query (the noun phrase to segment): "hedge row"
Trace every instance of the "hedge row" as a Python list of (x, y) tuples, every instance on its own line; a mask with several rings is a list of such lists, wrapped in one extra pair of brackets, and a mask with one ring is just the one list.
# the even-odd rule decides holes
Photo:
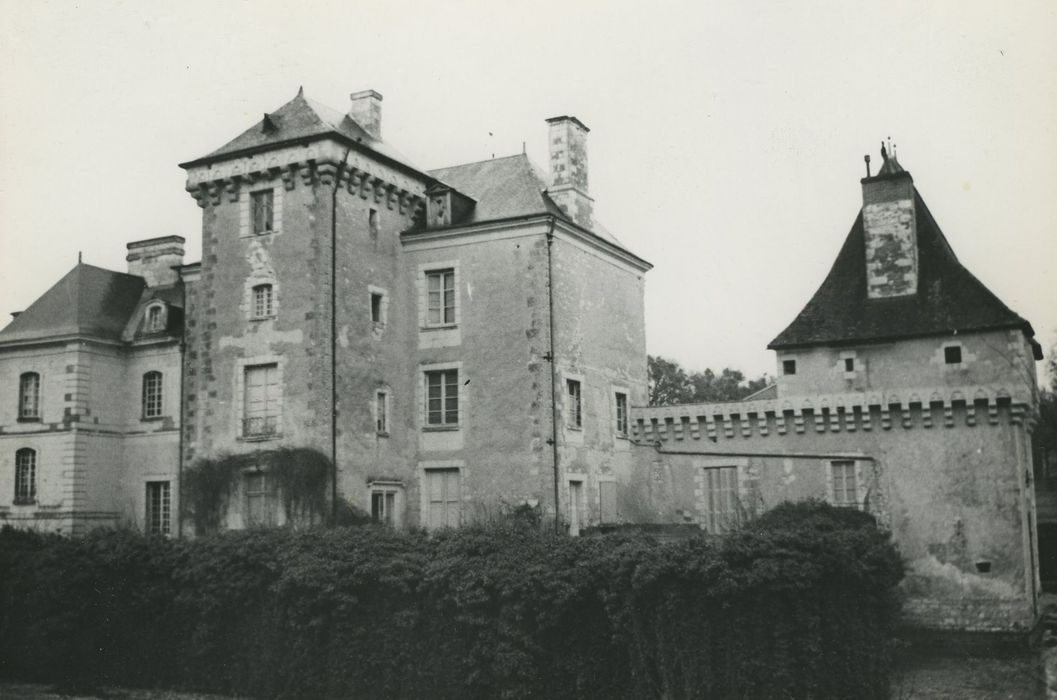
[(780, 506), (744, 530), (717, 541), (702, 537), (664, 544), (636, 535), (572, 538), (546, 533), (533, 523), (514, 519), (430, 535), (368, 526), (314, 531), (256, 530), (182, 541), (146, 538), (130, 532), (100, 531), (78, 540), (3, 529), (0, 540), (0, 676), (57, 683), (70, 689), (111, 685), (178, 688), (276, 698), (414, 697), (419, 698), (887, 698), (887, 637), (895, 613), (892, 591), (902, 574), (900, 559), (887, 537), (866, 514), (816, 504)]

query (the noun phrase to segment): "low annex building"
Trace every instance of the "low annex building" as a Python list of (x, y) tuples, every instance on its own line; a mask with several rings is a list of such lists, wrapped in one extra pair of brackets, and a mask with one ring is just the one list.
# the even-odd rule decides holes
[(334, 111), (299, 94), (225, 145), (186, 164), (187, 190), (202, 210), (202, 260), (186, 265), (178, 236), (129, 243), (127, 274), (80, 264), (0, 333), (0, 383), (18, 396), (0, 404), (0, 522), (76, 534), (91, 526), (130, 523), (156, 534), (193, 533), (202, 526), (182, 488), (200, 463), (234, 455), (238, 466), (219, 517), (219, 527), (296, 524), (272, 460), (284, 450), (310, 449), (333, 462), (327, 499), (398, 527), (448, 527), (526, 503), (576, 532), (599, 523), (690, 523), (718, 534), (784, 499), (817, 498), (872, 512), (887, 524), (912, 566), (906, 587), (910, 615), (927, 625), (973, 629), (1026, 627), (1037, 615), (1037, 550), (1030, 473), (1030, 432), (1037, 409), (1034, 361), (1041, 356), (1031, 328), (961, 266), (916, 189), (894, 157), (863, 183), (863, 207), (828, 277), (795, 321), (772, 342), (780, 372), (776, 384), (744, 402), (647, 408), (644, 277), (650, 266), (597, 222), (588, 186), (587, 127), (575, 116), (548, 118), (549, 175), (522, 154), (424, 172), (382, 139), (381, 94), (368, 90), (352, 94), (347, 112)]

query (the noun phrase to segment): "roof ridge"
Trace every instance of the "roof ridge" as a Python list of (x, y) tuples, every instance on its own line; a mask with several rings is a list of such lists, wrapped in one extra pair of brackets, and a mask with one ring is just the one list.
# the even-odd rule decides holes
[(523, 157), (531, 163), (526, 153), (516, 153), (510, 155), (483, 159), (479, 160), (435, 168), (425, 171), (428, 173), (432, 173), (441, 170), (446, 170), (454, 168), (463, 167), (489, 162), (501, 160), (506, 160), (514, 158)]

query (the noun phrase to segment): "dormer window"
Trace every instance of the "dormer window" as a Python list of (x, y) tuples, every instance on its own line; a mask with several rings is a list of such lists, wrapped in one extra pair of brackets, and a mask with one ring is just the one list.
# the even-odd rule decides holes
[(148, 307), (146, 315), (145, 328), (145, 332), (159, 332), (165, 330), (165, 307), (161, 304), (155, 304)]

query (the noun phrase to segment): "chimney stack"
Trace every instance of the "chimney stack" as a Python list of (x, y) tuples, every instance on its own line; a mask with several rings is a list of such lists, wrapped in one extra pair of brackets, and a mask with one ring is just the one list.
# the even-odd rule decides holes
[(588, 193), (587, 126), (574, 116), (560, 116), (545, 120), (549, 125), (549, 139), (551, 182), (548, 193), (552, 200), (576, 223), (590, 230), (593, 220), (593, 200)]
[(179, 275), (174, 268), (183, 264), (185, 238), (178, 236), (166, 236), (127, 243), (128, 274), (144, 277), (148, 287), (164, 286), (174, 284), (178, 281)]
[(350, 107), (348, 115), (374, 139), (381, 141), (381, 103), (383, 98), (380, 93), (369, 89), (350, 94)]
[(916, 237), (916, 217), (914, 187), (911, 175), (901, 167), (893, 153), (889, 154), (882, 143), (881, 154), (884, 161), (876, 176), (863, 178), (861, 182), (863, 195), (863, 221), (868, 299), (876, 299), (908, 296), (916, 294), (918, 285), (918, 249)]

